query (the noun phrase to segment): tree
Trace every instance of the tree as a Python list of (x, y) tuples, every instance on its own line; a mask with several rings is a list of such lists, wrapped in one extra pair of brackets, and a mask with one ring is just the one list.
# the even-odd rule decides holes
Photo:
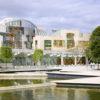
[(36, 49), (34, 52), (33, 57), (33, 61), (34, 59), (35, 64), (40, 64), (43, 58), (43, 50), (39, 49)]
[(100, 26), (98, 26), (92, 33), (91, 37), (90, 38), (90, 42), (89, 47), (87, 53), (88, 58), (91, 59), (92, 62), (96, 63), (100, 63)]
[(0, 46), (0, 58), (4, 63), (8, 63), (11, 62), (11, 61), (13, 57), (12, 49), (11, 48), (6, 46), (2, 46), (1, 48)]

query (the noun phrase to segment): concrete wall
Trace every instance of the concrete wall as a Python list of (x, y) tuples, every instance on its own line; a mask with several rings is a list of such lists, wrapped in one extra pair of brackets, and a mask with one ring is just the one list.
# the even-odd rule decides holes
[[(44, 51), (44, 40), (51, 40), (52, 41), (52, 45), (51, 50), (59, 51), (66, 50), (67, 50), (67, 46), (66, 48), (67, 42), (67, 38), (66, 37), (67, 33), (73, 33), (74, 35), (75, 46), (76, 48), (81, 40), (84, 42), (85, 41), (89, 41), (89, 35), (87, 38), (87, 34), (82, 36), (81, 38), (80, 36), (80, 32), (77, 30), (62, 30), (58, 31), (51, 35), (41, 36), (43, 35), (36, 35), (33, 40), (33, 48), (36, 49), (35, 44), (36, 39), (38, 43), (37, 46), (38, 49), (43, 49)], [(53, 43), (54, 41), (55, 40), (64, 40), (65, 42), (64, 46), (62, 47), (54, 47)]]
[(0, 68), (9, 68), (7, 67), (12, 68), (13, 67), (12, 63), (6, 63), (8, 64), (4, 63), (0, 63)]

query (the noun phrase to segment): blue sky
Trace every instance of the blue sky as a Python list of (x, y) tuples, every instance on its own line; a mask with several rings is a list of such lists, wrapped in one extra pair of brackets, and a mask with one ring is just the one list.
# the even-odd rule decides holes
[(100, 25), (100, 0), (0, 0), (0, 19), (2, 19), (6, 17), (10, 17), (23, 18), (31, 21), (35, 24), (45, 29), (45, 30), (60, 29), (78, 29), (82, 32), (87, 33), (91, 32), (96, 26)]

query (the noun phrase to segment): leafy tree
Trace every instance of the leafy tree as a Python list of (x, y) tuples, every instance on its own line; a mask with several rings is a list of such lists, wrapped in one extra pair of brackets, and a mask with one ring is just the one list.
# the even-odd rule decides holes
[(36, 49), (34, 52), (33, 57), (33, 61), (34, 59), (35, 64), (40, 64), (41, 60), (42, 62), (43, 56), (43, 50), (39, 49)]
[(88, 61), (88, 63), (94, 62), (92, 60), (92, 59), (90, 47), (90, 45), (86, 48), (85, 53), (86, 57)]
[(89, 47), (87, 51), (87, 55), (89, 59), (91, 59), (92, 62), (96, 63), (100, 63), (100, 26), (98, 26), (92, 33), (92, 34), (90, 38), (90, 42)]
[(6, 46), (2, 46), (1, 48), (0, 46), (0, 59), (5, 63), (11, 62), (13, 56), (12, 49), (11, 48)]

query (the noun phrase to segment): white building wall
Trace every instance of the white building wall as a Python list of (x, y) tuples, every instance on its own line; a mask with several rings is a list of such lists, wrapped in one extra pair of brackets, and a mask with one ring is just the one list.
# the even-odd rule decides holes
[(0, 25), (0, 32), (6, 32), (6, 26), (1, 24)]
[(53, 34), (51, 35), (55, 37), (60, 37), (60, 39), (64, 39), (67, 45), (67, 38), (66, 37), (67, 33), (74, 33), (75, 46), (79, 45), (78, 44), (79, 34), (80, 34), (79, 30), (69, 30), (66, 29), (57, 31)]
[(84, 33), (86, 34), (81, 34), (78, 39), (78, 41), (89, 41), (91, 34), (88, 34)]
[(44, 37), (42, 36), (37, 36), (33, 38), (33, 48), (36, 49), (35, 42), (36, 40), (37, 42), (37, 48), (40, 49), (44, 49)]
[[(80, 32), (77, 30), (61, 30), (59, 31), (58, 31), (55, 33), (51, 35), (45, 35), (47, 36), (40, 35), (36, 35), (33, 40), (33, 48), (36, 49), (35, 46), (35, 41), (36, 39), (38, 43), (37, 46), (38, 49), (44, 49), (44, 40), (51, 40), (52, 41), (52, 45), (51, 50), (55, 51), (53, 50), (58, 51), (68, 50), (67, 49), (67, 36), (66, 38), (67, 33), (73, 33), (74, 34), (75, 46), (79, 45), (78, 44), (78, 40)], [(64, 40), (65, 42), (64, 46), (62, 47), (54, 47), (53, 42), (54, 44), (54, 40)]]

